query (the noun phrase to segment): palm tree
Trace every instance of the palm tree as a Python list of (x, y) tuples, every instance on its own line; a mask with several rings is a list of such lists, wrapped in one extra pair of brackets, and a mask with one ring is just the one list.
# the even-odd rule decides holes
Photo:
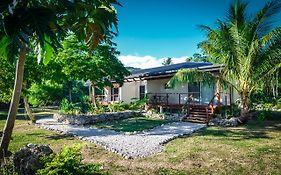
[(217, 27), (213, 29), (213, 28), (203, 25), (199, 26), (207, 35), (207, 39), (198, 45), (208, 57), (209, 57), (216, 63), (223, 64), (220, 75), (216, 75), (196, 70), (183, 70), (178, 72), (169, 82), (171, 86), (175, 86), (180, 83), (195, 81), (212, 81), (218, 80), (235, 88), (240, 96), (242, 105), (241, 112), (241, 119), (247, 119), (247, 113), (249, 112), (250, 102), (250, 95), (266, 80), (268, 75), (272, 74), (281, 64), (280, 58), (281, 56), (281, 27), (273, 28), (273, 21), (276, 14), (280, 12), (281, 6), (280, 0), (273, 0), (269, 2), (251, 18), (247, 13), (248, 3), (237, 0), (230, 7), (225, 21), (217, 20)]
[(117, 18), (116, 11), (112, 5), (112, 4), (121, 5), (115, 0), (78, 0), (74, 1), (62, 0), (28, 0), (24, 1), (14, 0), (8, 0), (0, 2), (0, 12), (1, 16), (0, 21), (0, 34), (1, 38), (0, 43), (0, 56), (12, 59), (18, 57), (16, 68), (16, 75), (12, 99), (11, 102), (6, 123), (1, 141), (0, 150), (0, 158), (2, 158), (7, 152), (18, 108), (21, 93), (24, 71), (24, 66), (27, 53), (31, 50), (35, 50), (40, 58), (44, 58), (43, 62), (47, 64), (50, 60), (59, 46), (60, 48), (60, 41), (65, 36), (66, 32), (71, 31), (75, 33), (82, 40), (86, 40), (87, 44), (90, 48), (94, 48), (99, 43), (117, 34), (112, 31), (113, 27), (117, 27)]

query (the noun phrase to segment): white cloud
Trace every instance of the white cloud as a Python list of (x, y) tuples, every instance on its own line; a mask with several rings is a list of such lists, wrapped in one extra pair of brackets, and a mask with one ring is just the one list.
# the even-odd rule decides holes
[[(167, 58), (157, 58), (152, 56), (146, 55), (148, 56), (144, 56), (126, 55), (122, 55), (118, 57), (121, 62), (126, 66), (128, 66), (138, 68), (143, 68), (141, 69), (156, 67), (162, 66), (162, 62)], [(188, 56), (185, 56), (181, 57), (172, 57), (172, 62), (175, 63), (180, 63), (185, 62), (185, 61)]]

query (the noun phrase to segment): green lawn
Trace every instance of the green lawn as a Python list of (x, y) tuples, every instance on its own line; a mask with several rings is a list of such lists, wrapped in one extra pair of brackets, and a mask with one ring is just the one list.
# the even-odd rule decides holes
[(134, 118), (130, 118), (122, 120), (116, 121), (111, 121), (102, 123), (98, 123), (94, 125), (91, 125), (94, 127), (111, 129), (120, 132), (132, 132), (136, 131), (136, 132), (150, 129), (154, 128), (154, 127), (169, 123), (170, 121), (158, 119), (154, 119), (145, 117), (136, 117)]
[[(27, 143), (48, 144), (56, 151), (60, 150), (65, 145), (69, 146), (77, 143), (83, 145), (83, 154), (86, 162), (98, 162), (103, 164), (103, 168), (113, 174), (159, 174), (163, 175), (182, 174), (225, 174), (230, 175), (251, 174), (255, 175), (272, 174), (281, 174), (281, 117), (272, 118), (272, 120), (261, 123), (254, 120), (243, 126), (232, 128), (209, 127), (198, 132), (190, 136), (174, 139), (166, 144), (163, 152), (144, 158), (133, 160), (127, 160), (96, 145), (85, 141), (81, 141), (72, 137), (67, 136), (63, 136), (55, 132), (40, 129), (33, 125), (29, 125), (20, 115), (16, 122), (10, 147), (11, 151), (14, 152)], [(2, 116), (0, 120), (0, 127), (3, 128), (5, 121)], [(43, 115), (47, 115), (45, 112)]]

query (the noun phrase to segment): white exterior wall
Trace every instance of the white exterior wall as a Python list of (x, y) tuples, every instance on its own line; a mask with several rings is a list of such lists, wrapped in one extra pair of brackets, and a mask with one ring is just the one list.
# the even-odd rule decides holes
[[(137, 81), (129, 82), (125, 82), (122, 87), (119, 88), (120, 101), (122, 101), (126, 103), (128, 103), (132, 101), (134, 99), (139, 99), (139, 89), (140, 85), (145, 85), (145, 86), (147, 85), (147, 81), (145, 80), (143, 81)], [(147, 94), (147, 91), (146, 92)]]
[[(166, 79), (144, 80), (128, 82), (124, 82), (123, 86), (119, 88), (119, 97), (120, 101), (127, 103), (131, 102), (134, 99), (139, 99), (139, 89), (140, 85), (145, 85), (145, 93), (159, 94), (160, 96), (162, 92), (164, 96), (165, 93), (174, 93), (173, 95), (169, 94), (169, 103), (174, 104), (178, 104), (179, 102), (179, 94), (181, 94), (180, 97), (180, 103), (183, 104), (188, 100), (188, 86), (189, 85), (185, 84), (179, 86), (174, 89), (165, 89), (165, 85), (170, 79), (171, 78), (166, 78)], [(202, 82), (200, 85), (200, 99), (201, 103), (206, 104), (208, 104), (214, 95), (215, 93), (215, 85), (204, 85)], [(230, 103), (229, 97), (230, 89), (226, 89), (224, 90), (225, 94), (221, 94), (221, 101), (224, 105), (225, 103), (225, 96), (227, 96), (227, 104), (231, 104)], [(108, 88), (105, 88), (105, 93), (107, 101), (111, 101), (111, 91), (110, 87), (106, 87)], [(238, 99), (239, 99), (238, 93), (234, 90), (232, 94), (233, 102), (234, 102)]]

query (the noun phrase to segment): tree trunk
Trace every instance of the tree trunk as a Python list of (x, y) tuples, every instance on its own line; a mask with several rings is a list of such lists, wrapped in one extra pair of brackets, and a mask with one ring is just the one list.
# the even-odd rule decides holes
[(245, 91), (247, 92), (242, 92), (240, 96), (241, 96), (241, 101), (242, 105), (241, 112), (239, 119), (240, 122), (243, 123), (244, 123), (248, 121), (249, 113), (249, 107), (250, 101), (249, 96), (249, 92)]
[[(29, 119), (32, 123), (35, 123), (35, 119), (31, 109), (29, 105), (27, 96), (25, 95), (23, 95), (23, 98), (25, 110)], [(22, 90), (26, 90), (27, 89), (27, 85), (26, 81), (24, 81), (22, 86)]]
[(35, 118), (29, 105), (28, 100), (26, 96), (24, 96), (23, 99), (26, 112), (28, 116), (32, 123), (35, 123)]
[(72, 104), (72, 86), (70, 90), (69, 88), (69, 100)]
[(275, 88), (276, 86), (275, 93), (276, 98), (278, 98), (279, 94), (278, 94), (279, 80), (278, 81), (279, 77), (279, 70), (277, 70), (276, 73), (276, 83), (275, 81), (276, 85)]
[(14, 87), (13, 94), (9, 110), (5, 126), (4, 128), (0, 146), (0, 159), (3, 159), (4, 156), (7, 155), (9, 143), (10, 143), (12, 133), (16, 117), (18, 109), (20, 98), (22, 87), (24, 71), (24, 65), (26, 57), (26, 46), (24, 45), (20, 50), (19, 58), (17, 62), (16, 73), (15, 82)]
[(91, 85), (92, 91), (91, 100), (94, 106), (97, 107), (96, 97), (95, 90), (95, 84), (92, 80)]

